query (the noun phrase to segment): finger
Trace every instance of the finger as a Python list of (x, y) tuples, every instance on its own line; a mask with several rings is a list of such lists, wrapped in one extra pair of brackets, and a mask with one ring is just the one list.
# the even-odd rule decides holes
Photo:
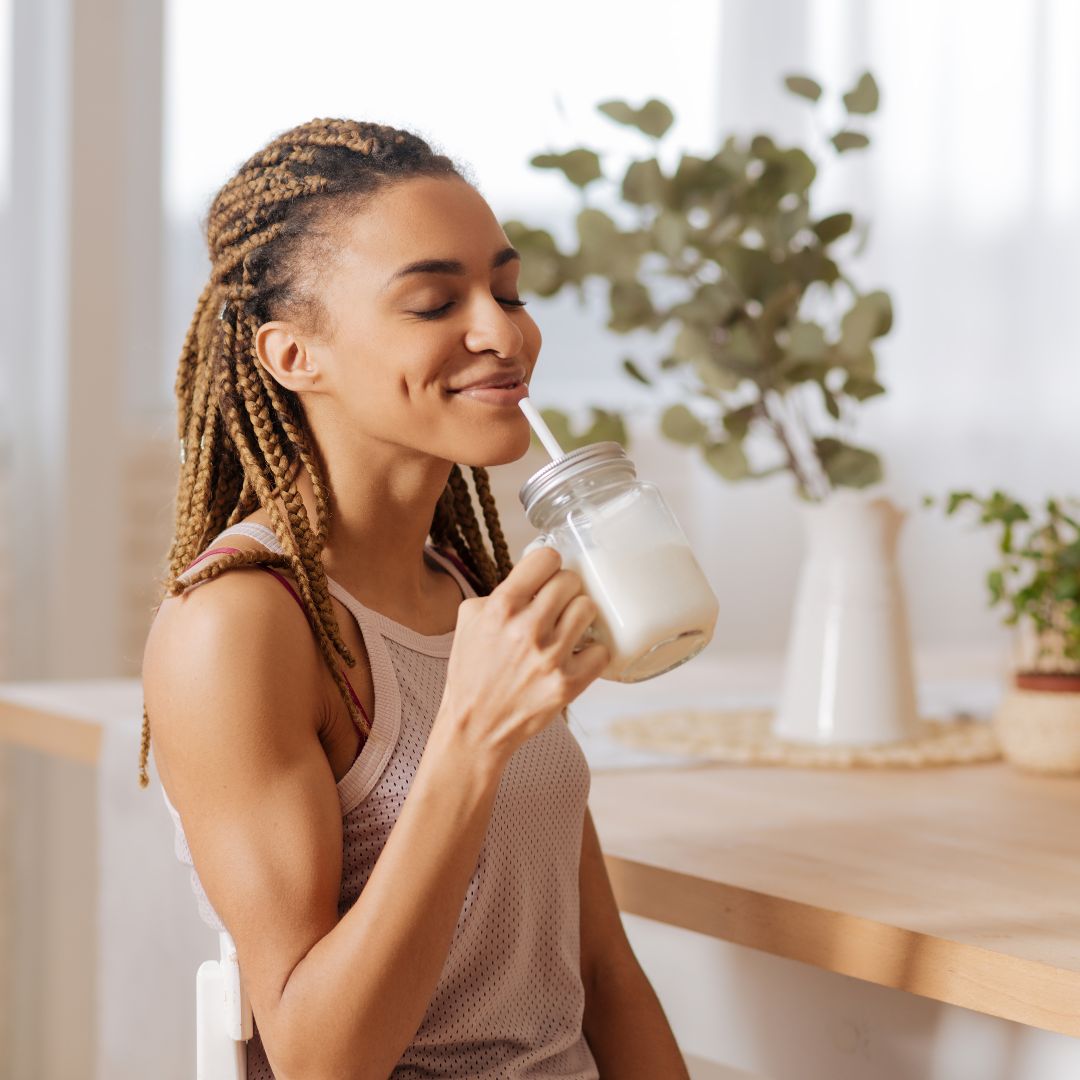
[(531, 552), (518, 562), (504, 580), (497, 585), (491, 595), (500, 594), (511, 602), (512, 607), (518, 609), (528, 604), (545, 583), (561, 569), (561, 555), (556, 549), (545, 546)]
[(607, 667), (611, 659), (610, 651), (603, 644), (596, 642), (588, 645), (577, 653), (572, 653), (562, 665), (566, 677), (575, 683), (580, 685), (582, 689), (598, 677)]
[(569, 651), (577, 646), (583, 634), (595, 620), (599, 612), (596, 604), (588, 595), (582, 594), (573, 598), (564, 609), (553, 630), (552, 640), (556, 647)]
[(546, 635), (552, 630), (567, 607), (574, 598), (583, 594), (583, 584), (579, 575), (574, 571), (562, 569), (544, 584), (533, 599), (529, 609), (530, 615), (536, 619)]

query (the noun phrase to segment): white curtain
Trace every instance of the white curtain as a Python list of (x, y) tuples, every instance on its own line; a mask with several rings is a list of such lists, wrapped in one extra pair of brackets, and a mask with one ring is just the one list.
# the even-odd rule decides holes
[[(894, 331), (880, 343), (879, 360), (888, 395), (868, 404), (858, 421), (857, 436), (883, 453), (889, 489), (911, 512), (901, 549), (916, 642), (924, 652), (979, 653), (1003, 646), (997, 618), (986, 610), (982, 576), (994, 554), (988, 539), (919, 506), (922, 494), (962, 487), (985, 491), (999, 485), (1027, 499), (1079, 492), (1077, 407), (1080, 403), (1080, 374), (1073, 323), (1080, 225), (1080, 6), (1068, 0), (911, 0), (725, 0), (722, 11), (718, 128), (723, 133), (765, 130), (790, 141), (810, 138), (807, 106), (782, 90), (784, 74), (810, 73), (832, 90), (847, 90), (865, 67), (873, 71), (881, 88), (881, 109), (869, 126), (874, 143), (824, 172), (819, 209), (851, 208), (872, 222), (868, 248), (851, 272), (860, 285), (888, 289), (897, 309)], [(720, 648), (781, 649), (800, 544), (785, 478), (760, 488), (728, 489), (700, 469), (692, 486), (697, 535), (727, 611)]]

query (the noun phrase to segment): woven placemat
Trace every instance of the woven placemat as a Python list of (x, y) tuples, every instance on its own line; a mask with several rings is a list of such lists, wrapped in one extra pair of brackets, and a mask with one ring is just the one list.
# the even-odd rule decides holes
[(770, 728), (773, 714), (769, 711), (744, 709), (727, 711), (671, 710), (613, 720), (608, 732), (616, 739), (637, 749), (700, 757), (711, 761), (742, 764), (840, 768), (863, 767), (917, 767), (993, 761), (1001, 756), (1000, 748), (991, 724), (964, 717), (948, 720), (920, 719), (918, 737), (907, 741), (869, 746), (822, 746), (789, 742), (773, 737)]

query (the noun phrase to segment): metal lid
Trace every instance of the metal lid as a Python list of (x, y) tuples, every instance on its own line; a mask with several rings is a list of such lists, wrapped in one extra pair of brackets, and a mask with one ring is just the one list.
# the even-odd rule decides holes
[(612, 462), (623, 461), (634, 471), (634, 465), (620, 444), (612, 440), (587, 445), (550, 462), (535, 473), (523, 484), (519, 492), (519, 498), (527, 514), (535, 503), (564, 481), (589, 472), (598, 467)]

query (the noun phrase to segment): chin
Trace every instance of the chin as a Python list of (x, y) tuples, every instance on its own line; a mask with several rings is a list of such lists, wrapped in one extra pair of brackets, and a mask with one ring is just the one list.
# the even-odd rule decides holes
[(491, 431), (481, 446), (476, 438), (471, 439), (468, 446), (462, 448), (462, 455), (454, 459), (463, 464), (485, 467), (503, 465), (518, 461), (527, 454), (531, 443), (531, 431), (526, 422), (524, 429), (499, 435)]

